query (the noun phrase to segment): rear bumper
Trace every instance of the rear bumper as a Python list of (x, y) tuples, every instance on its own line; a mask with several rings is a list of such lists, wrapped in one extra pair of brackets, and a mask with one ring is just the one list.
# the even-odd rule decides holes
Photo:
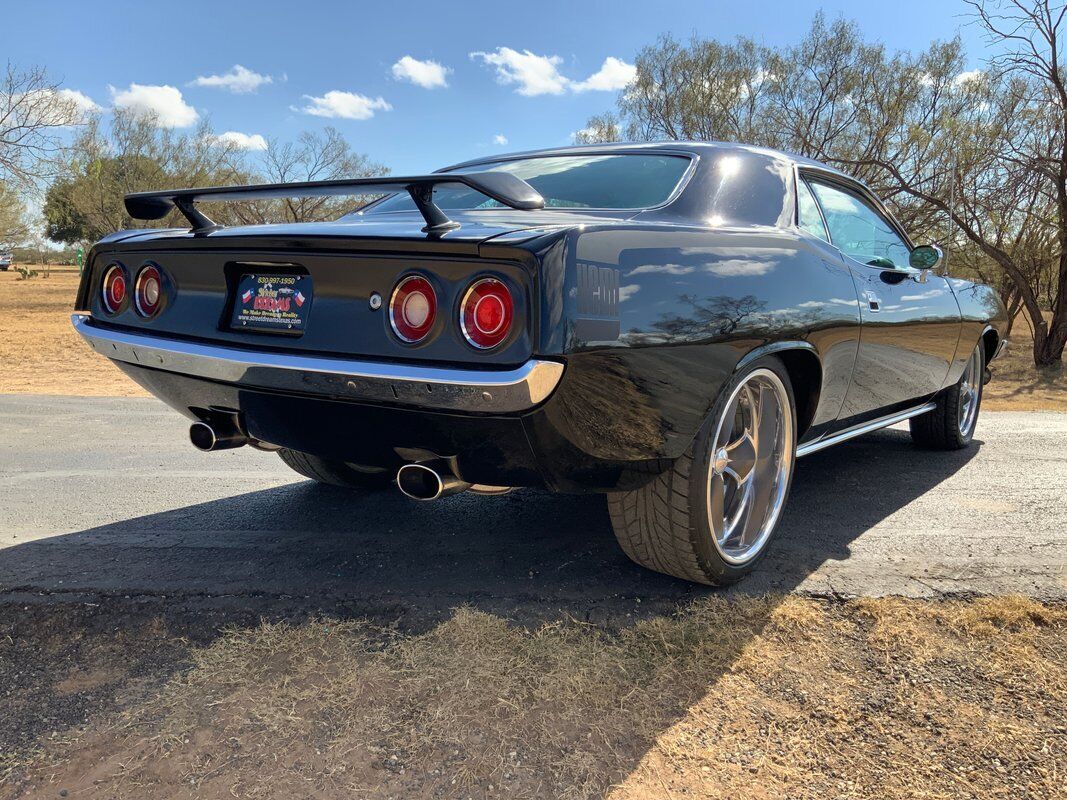
[(88, 314), (73, 314), (71, 319), (76, 330), (96, 352), (118, 362), (247, 388), (312, 395), (327, 398), (457, 412), (489, 414), (509, 414), (525, 412), (543, 403), (558, 386), (564, 370), (563, 363), (533, 359), (511, 370), (470, 370), (419, 366), (257, 351), (122, 331), (97, 325)]
[(515, 370), (454, 370), (274, 353), (113, 330), (80, 313), (73, 318), (75, 328), (97, 352), (107, 357), (145, 389), (191, 420), (210, 420), (216, 414), (236, 414), (243, 431), (254, 440), (337, 460), (391, 469), (421, 457), (448, 458), (463, 481), (492, 485), (544, 487), (554, 491), (582, 493), (630, 489), (644, 484), (670, 463), (659, 456), (656, 418), (649, 422), (647, 405), (636, 401), (627, 372), (618, 364), (606, 371), (603, 363), (576, 366), (552, 361), (532, 360)]

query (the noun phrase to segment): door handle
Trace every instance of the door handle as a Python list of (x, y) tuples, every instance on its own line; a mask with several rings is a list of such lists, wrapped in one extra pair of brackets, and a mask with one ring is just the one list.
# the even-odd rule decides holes
[(863, 292), (863, 295), (867, 302), (869, 309), (873, 312), (879, 312), (881, 308), (881, 301), (878, 295), (873, 291), (868, 290)]

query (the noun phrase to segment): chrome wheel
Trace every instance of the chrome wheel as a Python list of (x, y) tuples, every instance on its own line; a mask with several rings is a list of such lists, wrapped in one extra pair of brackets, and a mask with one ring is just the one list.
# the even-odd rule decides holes
[(716, 549), (725, 562), (739, 566), (750, 561), (760, 553), (771, 535), (784, 504), (794, 457), (793, 417), (787, 390), (779, 376), (769, 369), (756, 369), (732, 393), (719, 420), (713, 441), (707, 493), (707, 511)]
[(964, 437), (970, 436), (977, 417), (980, 397), (983, 361), (980, 345), (973, 352), (967, 364), (959, 385), (958, 424), (960, 434)]

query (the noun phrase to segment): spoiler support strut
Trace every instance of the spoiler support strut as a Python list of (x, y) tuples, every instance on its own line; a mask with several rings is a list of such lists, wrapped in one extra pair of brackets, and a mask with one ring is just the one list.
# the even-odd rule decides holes
[(426, 222), (423, 232), (435, 236), (459, 227), (433, 200), (433, 188), (440, 184), (462, 184), (508, 207), (519, 210), (536, 210), (544, 207), (544, 199), (532, 186), (510, 173), (489, 171), (470, 173), (437, 173), (421, 176), (368, 178), (296, 183), (214, 187), (128, 194), (124, 201), (127, 212), (135, 219), (152, 220), (162, 218), (176, 208), (190, 222), (192, 233), (202, 233), (220, 227), (195, 206), (197, 201), (232, 201), (363, 194), (388, 194), (406, 190)]

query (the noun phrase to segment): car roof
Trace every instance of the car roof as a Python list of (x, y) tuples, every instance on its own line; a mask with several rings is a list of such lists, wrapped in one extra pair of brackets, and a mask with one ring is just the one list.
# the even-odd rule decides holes
[(573, 155), (588, 155), (614, 153), (648, 152), (683, 153), (697, 156), (714, 152), (737, 151), (758, 154), (794, 165), (814, 167), (853, 181), (857, 179), (822, 162), (800, 155), (772, 148), (735, 142), (666, 140), (651, 142), (617, 142), (588, 144), (514, 152), (478, 158), (452, 165), (439, 171), (455, 170), (478, 165), (522, 158)]

